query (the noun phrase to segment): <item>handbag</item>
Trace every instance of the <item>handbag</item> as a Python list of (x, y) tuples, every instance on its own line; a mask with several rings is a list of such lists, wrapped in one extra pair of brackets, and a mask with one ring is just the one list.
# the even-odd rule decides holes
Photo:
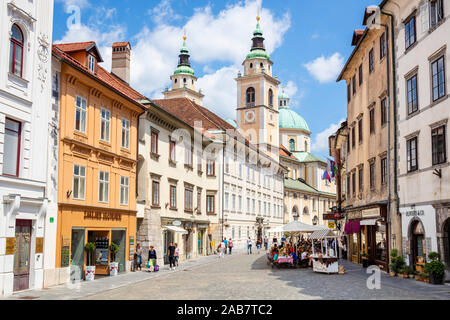
[(150, 261), (147, 261), (146, 267), (149, 268), (150, 268)]

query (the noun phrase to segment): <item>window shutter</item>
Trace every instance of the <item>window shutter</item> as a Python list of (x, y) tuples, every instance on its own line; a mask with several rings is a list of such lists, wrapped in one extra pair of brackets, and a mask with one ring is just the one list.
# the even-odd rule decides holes
[(424, 33), (428, 31), (429, 29), (429, 6), (428, 2), (421, 6), (420, 10), (422, 27), (422, 33)]

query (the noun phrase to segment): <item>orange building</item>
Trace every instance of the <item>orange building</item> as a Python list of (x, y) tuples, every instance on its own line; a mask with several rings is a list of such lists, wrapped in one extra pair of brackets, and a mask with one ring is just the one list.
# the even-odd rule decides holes
[[(94, 41), (83, 43), (59, 44), (53, 45), (53, 55), (60, 65), (60, 87), (58, 169), (58, 207), (56, 249), (56, 268), (60, 270), (59, 283), (67, 282), (69, 271), (75, 271), (77, 266), (84, 271), (86, 264), (86, 255), (83, 248), (87, 242), (96, 242), (95, 262), (96, 274), (108, 275), (111, 258), (109, 247), (112, 241), (120, 246), (117, 258), (119, 272), (129, 269), (134, 252), (136, 233), (136, 178), (138, 118), (146, 108), (137, 101), (145, 98), (130, 87), (126, 81), (100, 67), (98, 63), (103, 61)], [(130, 43), (122, 43), (119, 50), (113, 45), (113, 60), (117, 50), (124, 59), (129, 59)]]

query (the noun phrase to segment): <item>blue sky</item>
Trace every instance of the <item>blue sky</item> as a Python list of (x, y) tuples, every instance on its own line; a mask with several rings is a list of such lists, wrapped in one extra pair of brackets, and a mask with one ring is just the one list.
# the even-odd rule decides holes
[(133, 48), (131, 70), (131, 85), (151, 98), (159, 98), (165, 87), (170, 85), (169, 77), (175, 68), (184, 30), (188, 36), (187, 45), (190, 50), (192, 64), (198, 78), (198, 85), (206, 96), (204, 100), (204, 105), (225, 118), (235, 118), (236, 96), (236, 85), (233, 79), (250, 49), (250, 42), (256, 23), (255, 19), (259, 8), (261, 13), (261, 25), (266, 41), (266, 47), (274, 64), (273, 70), (292, 98), (291, 107), (306, 119), (313, 134), (312, 152), (327, 156), (327, 137), (346, 116), (346, 85), (335, 81), (340, 70), (353, 49), (350, 44), (353, 30), (361, 27), (364, 9), (368, 5), (378, 4), (379, 0), (325, 0), (319, 1), (297, 0), (249, 0), (245, 1), (167, 0), (55, 0), (53, 41), (58, 42), (96, 41), (105, 61), (104, 65), (109, 71), (111, 58), (111, 44), (116, 41), (130, 41)]

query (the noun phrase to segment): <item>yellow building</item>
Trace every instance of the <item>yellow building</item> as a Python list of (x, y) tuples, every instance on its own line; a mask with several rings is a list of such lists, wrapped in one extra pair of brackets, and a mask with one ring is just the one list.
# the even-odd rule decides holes
[[(69, 266), (75, 271), (77, 265), (82, 271), (86, 265), (84, 247), (87, 242), (96, 242), (96, 274), (108, 275), (111, 256), (108, 248), (113, 242), (120, 246), (117, 258), (119, 272), (127, 270), (133, 257), (136, 233), (136, 183), (138, 118), (146, 108), (135, 100), (145, 98), (129, 87), (127, 83), (114, 74), (108, 72), (96, 63), (103, 61), (94, 41), (85, 43), (59, 44), (53, 46), (53, 54), (60, 63), (60, 110), (58, 162), (58, 209), (56, 241), (56, 274), (55, 284), (67, 282)], [(131, 48), (128, 43), (113, 44), (113, 59), (127, 59)], [(121, 53), (116, 57), (115, 52)]]

